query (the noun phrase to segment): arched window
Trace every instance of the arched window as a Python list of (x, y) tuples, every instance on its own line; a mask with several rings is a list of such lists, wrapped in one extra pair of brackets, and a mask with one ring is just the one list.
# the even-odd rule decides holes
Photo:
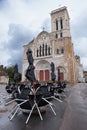
[(40, 57), (41, 55), (41, 44), (40, 46)]
[(63, 21), (64, 20), (60, 19), (60, 26), (62, 30), (63, 28)]
[(45, 45), (45, 54), (47, 57), (47, 45)]
[(38, 52), (39, 52), (37, 48), (37, 58), (38, 56)]
[(52, 54), (50, 52), (50, 45), (48, 48), (48, 55)]
[(58, 20), (56, 18), (56, 30), (58, 30)]
[(44, 43), (42, 46), (42, 56), (44, 56)]

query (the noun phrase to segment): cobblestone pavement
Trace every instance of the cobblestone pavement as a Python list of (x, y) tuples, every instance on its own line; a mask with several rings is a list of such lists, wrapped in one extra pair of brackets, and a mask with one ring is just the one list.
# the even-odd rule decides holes
[(66, 98), (62, 103), (53, 100), (52, 103), (53, 101), (54, 106), (53, 106), (57, 115), (55, 116), (49, 107), (47, 107), (46, 111), (47, 112), (42, 115), (43, 117), (43, 121), (41, 121), (38, 115), (32, 115), (30, 119), (28, 124), (26, 126), (25, 122), (27, 118), (27, 116), (20, 112), (11, 122), (8, 117), (8, 116), (10, 113), (11, 108), (13, 107), (14, 103), (7, 106), (4, 105), (5, 102), (8, 96), (9, 96), (5, 90), (5, 85), (0, 85), (0, 130), (45, 130), (43, 129), (49, 130), (47, 129), (52, 130), (59, 130), (59, 129), (61, 126), (63, 121), (64, 115), (67, 105), (67, 99), (70, 93), (71, 89), (70, 85), (67, 85), (67, 88), (65, 89), (66, 93), (65, 91), (67, 97)]
[(64, 115), (64, 119), (62, 124), (60, 130), (87, 130), (87, 83), (81, 83), (74, 85), (74, 88), (73, 86), (69, 97), (67, 101), (68, 103), (67, 108)]
[[(2, 117), (0, 120), (0, 130), (45, 130), (43, 129), (49, 130), (47, 129), (52, 130), (59, 130), (59, 128), (61, 125), (63, 118), (63, 117), (65, 110), (66, 106), (67, 105), (64, 104), (60, 105), (60, 109), (58, 108), (59, 109), (55, 109), (57, 116), (55, 116), (49, 108), (47, 110), (45, 114), (42, 114), (43, 118), (43, 121), (41, 121), (38, 115), (32, 115), (27, 125), (26, 126), (25, 122), (27, 118), (27, 116), (22, 114), (23, 113), (18, 114), (12, 121), (9, 121), (8, 116), (9, 113), (6, 112)], [(55, 104), (57, 103), (56, 101)]]
[[(10, 107), (10, 104), (9, 106), (5, 106), (5, 103), (10, 96), (6, 91), (5, 88), (6, 85), (2, 84), (0, 84), (0, 119), (4, 116), (7, 111), (8, 113), (8, 111)], [(0, 128), (0, 130), (1, 130), (1, 129)]]
[(9, 96), (6, 92), (5, 89), (5, 85), (1, 84), (3, 85), (0, 85), (0, 116), (2, 112), (3, 114), (6, 110), (7, 112), (7, 110), (4, 105), (5, 101), (8, 97)]

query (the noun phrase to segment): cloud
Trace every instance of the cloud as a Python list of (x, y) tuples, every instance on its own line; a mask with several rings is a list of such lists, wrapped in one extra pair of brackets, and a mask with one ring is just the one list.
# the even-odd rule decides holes
[(23, 53), (23, 49), (18, 50), (16, 51), (17, 50), (11, 51), (10, 55), (12, 56), (8, 59), (8, 66), (15, 66), (13, 65), (18, 64), (19, 71), (22, 72), (22, 67)]
[(7, 57), (5, 58), (6, 62), (5, 64), (9, 65), (7, 66), (11, 65), (15, 65), (17, 63), (19, 66), (20, 72), (22, 68), (23, 52), (23, 45), (28, 44), (29, 41), (32, 40), (33, 36), (32, 32), (26, 28), (21, 25), (17, 24), (19, 25), (15, 24), (10, 24), (9, 27), (8, 34), (10, 38), (9, 38), (8, 42), (4, 42), (3, 47), (1, 48), (3, 53), (2, 54), (4, 53), (4, 57)]
[(50, 32), (51, 30), (51, 22), (50, 18), (46, 18), (42, 24), (42, 29), (44, 26), (45, 30), (46, 31)]
[[(87, 44), (86, 46), (87, 40), (87, 29), (86, 31), (87, 25), (87, 2), (84, 2), (82, 7), (82, 2), (81, 2), (74, 0), (73, 1), (67, 0), (58, 1), (50, 0), (52, 1), (47, 0), (41, 1), (43, 0), (37, 0), (39, 1), (33, 0), (14, 0), (16, 1), (10, 0), (0, 0), (0, 44), (0, 63), (4, 64), (5, 65), (19, 63), (21, 67), (22, 59), (20, 62), (20, 59), (24, 58), (22, 57), (23, 53), (23, 45), (26, 44), (41, 31), (42, 31), (42, 28), (45, 27), (45, 30), (49, 32), (51, 29), (51, 19), (50, 15), (51, 11), (60, 7), (59, 5), (61, 4), (61, 6), (67, 6), (70, 15), (71, 23), (72, 40), (74, 44), (75, 51), (76, 55), (77, 53), (81, 58), (82, 63), (86, 65), (84, 61), (85, 61), (86, 57), (87, 57), (86, 52)], [(77, 8), (78, 2), (79, 4), (79, 6)]]
[(8, 0), (0, 0), (0, 10), (5, 9), (8, 5)]
[(87, 38), (85, 37), (80, 37), (82, 38), (78, 38), (76, 41), (75, 48), (75, 50), (79, 56), (83, 57), (87, 56)]
[(85, 56), (81, 58), (81, 63), (83, 63), (83, 66), (84, 70), (87, 70), (87, 56)]
[(86, 69), (87, 71), (87, 59), (86, 61), (87, 57), (87, 14), (85, 10), (83, 11), (82, 11), (80, 15), (78, 15), (77, 19), (73, 21), (71, 21), (71, 28), (72, 40), (74, 43), (74, 49), (76, 54), (80, 56), (81, 60), (81, 62), (83, 65), (84, 69)]
[(73, 22), (71, 28), (72, 32), (72, 36), (73, 35), (75, 39), (83, 37), (87, 37), (87, 11), (84, 16), (84, 12), (81, 14), (83, 14), (81, 18), (81, 16), (78, 17), (74, 23)]
[(3, 47), (4, 46), (0, 47), (0, 64), (2, 64), (6, 66), (8, 65), (8, 61), (11, 56), (10, 57), (9, 50), (7, 48), (3, 48)]
[(10, 24), (9, 27), (8, 34), (10, 38), (10, 39), (7, 44), (7, 46), (8, 48), (14, 50), (12, 49), (17, 49), (15, 50), (22, 48), (25, 43), (26, 43), (33, 38), (33, 35), (31, 31), (23, 26), (24, 25), (14, 24)]
[[(23, 45), (25, 45), (32, 40), (34, 36), (36, 36), (38, 32), (32, 33), (33, 32), (22, 25), (18, 24), (10, 24), (9, 27), (8, 33), (9, 39), (7, 43), (6, 41), (3, 48), (5, 49), (6, 47), (6, 53), (7, 51), (9, 52), (7, 58), (8, 56), (6, 64), (7, 62), (8, 66), (11, 65), (15, 65), (17, 63), (19, 67), (20, 72), (22, 69), (23, 52)], [(45, 26), (45, 30), (48, 31), (50, 30), (50, 23), (49, 19), (45, 19), (47, 20), (44, 20), (43, 25), (44, 28)]]

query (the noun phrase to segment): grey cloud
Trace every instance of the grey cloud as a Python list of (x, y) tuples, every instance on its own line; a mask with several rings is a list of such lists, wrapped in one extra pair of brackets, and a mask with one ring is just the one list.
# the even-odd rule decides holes
[[(34, 34), (31, 33), (33, 32), (29, 30), (23, 26), (18, 24), (10, 24), (9, 27), (8, 35), (10, 36), (10, 40), (5, 44), (4, 48), (7, 48), (10, 52), (11, 57), (8, 61), (8, 65), (15, 65), (17, 63), (19, 67), (20, 72), (22, 69), (23, 52), (23, 45), (27, 44), (30, 40), (31, 41), (36, 34), (37, 32)], [(50, 31), (51, 26), (50, 23), (50, 19), (46, 19), (43, 23), (42, 26), (46, 28), (45, 29), (46, 31)]]
[(33, 35), (31, 31), (21, 25), (11, 24), (9, 27), (8, 35), (12, 38), (10, 40), (7, 44), (7, 48), (8, 47), (11, 49), (19, 49), (26, 43), (30, 41), (28, 40), (31, 40), (33, 36), (31, 35)]
[(76, 18), (76, 21), (73, 25), (73, 22), (71, 28), (73, 37), (77, 38), (80, 37), (80, 38), (83, 37), (87, 37), (87, 14), (84, 15), (83, 13), (83, 16), (80, 17), (80, 15), (77, 20)]
[(46, 18), (42, 24), (42, 27), (44, 27), (46, 31), (50, 32), (51, 30), (51, 22), (50, 18), (47, 18), (47, 20)]
[(81, 58), (87, 56), (87, 55), (86, 51), (82, 50), (81, 51), (81, 47), (80, 49), (76, 48), (75, 50), (77, 55), (81, 56)]
[(11, 57), (8, 61), (8, 65), (11, 65), (9, 64), (14, 65), (17, 63), (19, 65), (19, 69), (21, 72), (22, 66), (23, 52), (23, 45), (28, 44), (28, 42), (32, 40), (33, 36), (32, 32), (26, 28), (21, 25), (12, 24), (9, 26), (9, 30), (8, 33), (11, 38), (10, 39), (5, 45), (4, 48), (7, 48), (9, 50)]
[(76, 19), (76, 21), (71, 24), (71, 28), (72, 38), (74, 43), (75, 53), (81, 57), (82, 60), (84, 57), (87, 57), (87, 13), (84, 14), (83, 12), (83, 15), (79, 15), (78, 19)]
[(0, 10), (3, 10), (4, 9), (9, 5), (8, 0), (0, 0)]
[(4, 3), (7, 2), (7, 0), (0, 0), (0, 5), (2, 4), (6, 4)]
[[(20, 73), (22, 70), (22, 64), (23, 54), (23, 50), (18, 50), (17, 52), (16, 50), (16, 55), (14, 51), (11, 51), (11, 57), (8, 61), (9, 65), (8, 63), (8, 66), (14, 66), (17, 62)], [(21, 52), (20, 53), (20, 51), (21, 51)]]

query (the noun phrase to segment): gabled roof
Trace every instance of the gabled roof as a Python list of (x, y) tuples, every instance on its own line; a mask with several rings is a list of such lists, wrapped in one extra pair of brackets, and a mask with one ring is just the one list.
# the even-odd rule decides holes
[(52, 11), (51, 10), (51, 15), (55, 13), (60, 12), (64, 10), (67, 10), (67, 8), (68, 7), (64, 6), (62, 7), (61, 7)]
[[(49, 33), (48, 32), (43, 30), (44, 31), (42, 31), (37, 35), (36, 39), (42, 35), (44, 34), (49, 35)], [(33, 43), (35, 39), (32, 40), (27, 44), (22, 47), (25, 47)]]
[(27, 42), (29, 43), (25, 45), (22, 47), (28, 46), (28, 45), (33, 43), (34, 41), (34, 39), (29, 42)]
[(47, 31), (43, 31), (39, 33), (37, 37), (37, 39), (40, 35), (47, 34), (48, 36), (49, 33)]
[(61, 12), (65, 10), (67, 14), (67, 15), (69, 19), (69, 15), (67, 9), (67, 8), (68, 7), (65, 6), (61, 7), (55, 10), (51, 11), (51, 15), (54, 15), (56, 13)]

